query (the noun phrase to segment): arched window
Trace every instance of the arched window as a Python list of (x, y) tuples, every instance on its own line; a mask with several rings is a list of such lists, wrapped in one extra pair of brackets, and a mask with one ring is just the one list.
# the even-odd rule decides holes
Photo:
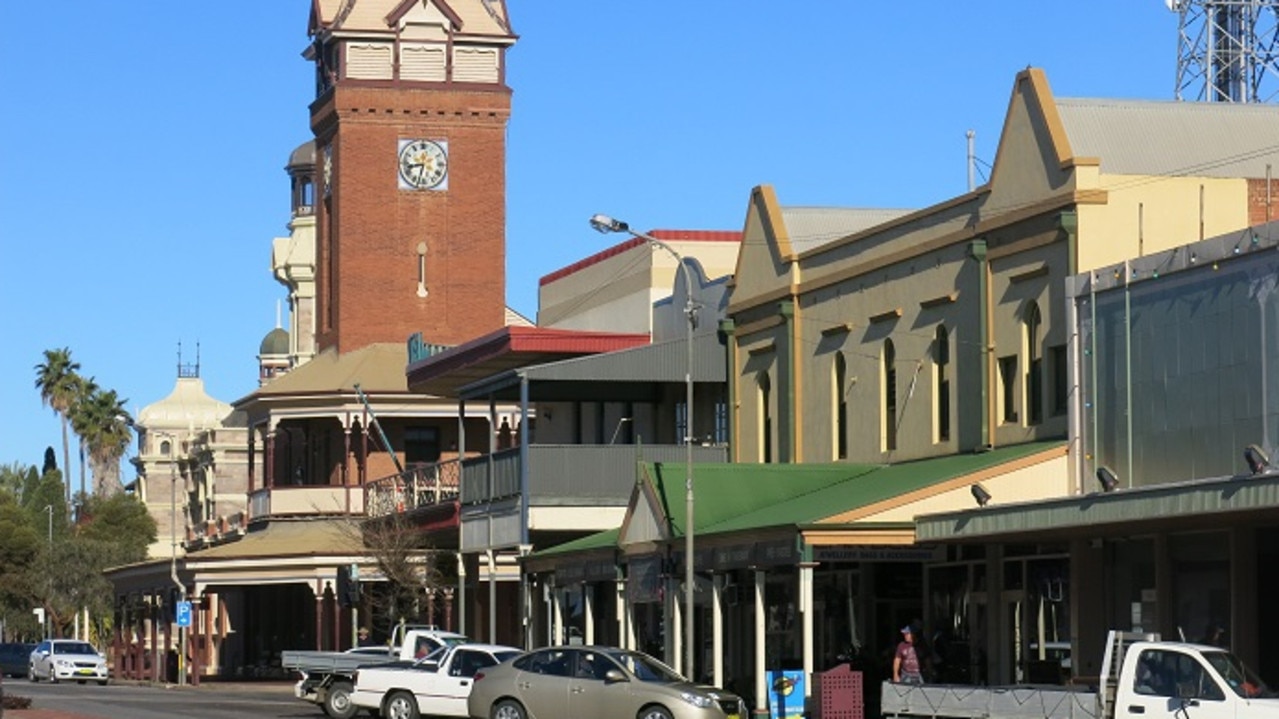
[(949, 335), (944, 325), (939, 325), (936, 330), (933, 351), (935, 371), (934, 385), (935, 407), (935, 442), (949, 441), (950, 435), (950, 358)]
[(846, 363), (843, 353), (835, 353), (832, 371), (832, 388), (831, 395), (833, 420), (831, 424), (833, 433), (833, 452), (836, 459), (847, 459), (848, 454), (847, 399), (847, 379)]
[(891, 339), (886, 339), (883, 346), (882, 357), (882, 392), (883, 400), (882, 423), (882, 451), (894, 451), (897, 447), (897, 379), (895, 367), (895, 349)]
[(169, 455), (171, 451), (171, 443), (167, 440), (162, 440), (160, 446), (160, 454), (165, 455)]
[(768, 373), (760, 373), (757, 380), (758, 390), (758, 415), (759, 419), (758, 430), (759, 460), (764, 463), (770, 463), (772, 458), (771, 384)]
[(1043, 418), (1043, 368), (1042, 347), (1043, 343), (1041, 314), (1036, 302), (1032, 301), (1026, 305), (1023, 318), (1025, 335), (1024, 340), (1027, 359), (1026, 366), (1026, 398), (1028, 423), (1032, 425), (1040, 424)]

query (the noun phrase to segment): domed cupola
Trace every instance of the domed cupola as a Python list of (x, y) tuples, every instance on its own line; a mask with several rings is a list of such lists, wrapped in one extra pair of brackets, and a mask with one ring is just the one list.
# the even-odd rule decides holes
[(288, 371), (291, 365), (290, 359), (291, 345), (289, 332), (281, 327), (277, 317), (277, 326), (266, 334), (260, 344), (258, 357), (259, 361), (259, 385), (265, 385), (272, 379)]
[(307, 141), (295, 149), (291, 154), (285, 169), (291, 178), (292, 192), (292, 209), (293, 217), (314, 215), (316, 167), (316, 147), (314, 141)]

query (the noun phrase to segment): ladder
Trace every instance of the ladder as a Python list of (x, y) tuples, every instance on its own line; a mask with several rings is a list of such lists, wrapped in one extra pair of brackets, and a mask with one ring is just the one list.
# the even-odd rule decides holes
[(1114, 705), (1117, 687), (1126, 652), (1134, 642), (1158, 642), (1161, 636), (1157, 633), (1126, 632), (1115, 630), (1108, 631), (1107, 644), (1104, 655), (1098, 694), (1099, 714), (1100, 719), (1111, 719), (1115, 716)]

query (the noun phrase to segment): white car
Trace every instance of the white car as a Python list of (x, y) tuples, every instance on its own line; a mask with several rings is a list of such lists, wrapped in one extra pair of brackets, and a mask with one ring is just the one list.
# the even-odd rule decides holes
[(41, 641), (30, 654), (28, 676), (30, 681), (35, 682), (46, 679), (54, 683), (64, 680), (73, 680), (82, 684), (88, 681), (95, 681), (102, 686), (108, 684), (109, 674), (106, 658), (90, 644), (81, 640), (62, 639)]
[(360, 668), (355, 678), (351, 704), (387, 719), (419, 719), (423, 716), (438, 717), (467, 717), (467, 698), (476, 673), (521, 655), (522, 651), (514, 647), (473, 643), (441, 647), (424, 658), (410, 664), (402, 662)]

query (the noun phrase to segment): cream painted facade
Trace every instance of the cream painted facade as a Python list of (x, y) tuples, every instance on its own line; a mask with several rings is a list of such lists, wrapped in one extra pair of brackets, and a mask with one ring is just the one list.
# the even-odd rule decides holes
[(157, 524), (157, 540), (147, 549), (150, 559), (185, 557), (188, 540), (218, 536), (241, 525), (247, 502), (248, 453), (247, 429), (242, 413), (208, 395), (200, 378), (184, 371), (169, 396), (140, 410), (134, 424), (138, 432), (138, 454), (133, 461), (138, 473), (136, 492)]
[[(1017, 75), (990, 181), (977, 190), (824, 243), (790, 233), (798, 209), (780, 205), (771, 186), (753, 190), (730, 301), (733, 446), (738, 462), (896, 462), (1067, 435), (1068, 401), (1064, 282), (1071, 274), (1246, 227), (1258, 211), (1250, 205), (1250, 189), (1264, 181), (1266, 163), (1279, 164), (1279, 111), (1269, 108), (1055, 99), (1041, 70), (1031, 68)], [(1241, 134), (1260, 150), (1249, 153), (1236, 148)], [(1051, 497), (1067, 490), (1047, 477)], [(1198, 142), (1180, 136), (1188, 125)]]
[[(538, 326), (548, 328), (636, 333), (652, 333), (655, 327), (653, 304), (671, 295), (667, 289), (676, 286), (680, 272), (679, 264), (670, 253), (639, 240), (629, 240), (542, 278), (539, 285)], [(736, 266), (740, 243), (728, 237), (736, 233), (663, 231), (655, 229), (654, 234), (682, 256), (695, 261), (700, 266), (702, 282), (731, 274)], [(708, 235), (717, 239), (680, 239)]]

